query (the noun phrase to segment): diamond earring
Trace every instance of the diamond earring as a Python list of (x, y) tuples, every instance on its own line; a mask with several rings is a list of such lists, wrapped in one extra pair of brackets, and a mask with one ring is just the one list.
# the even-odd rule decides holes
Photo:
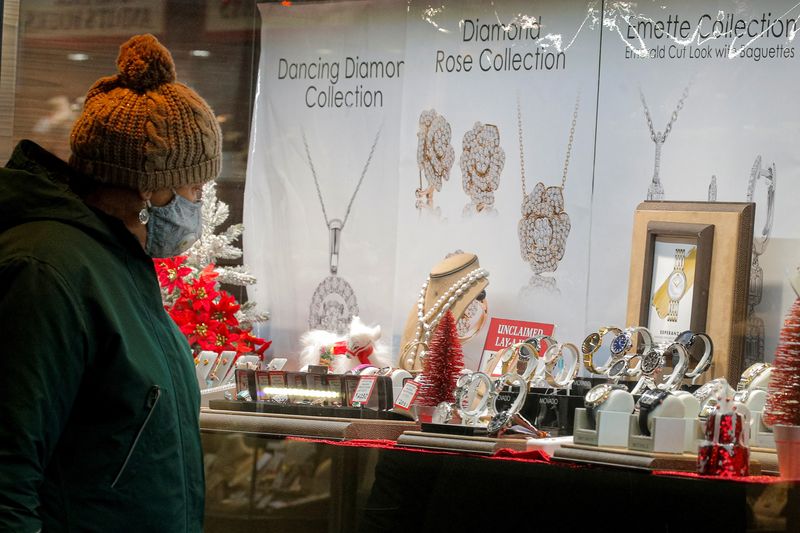
[(138, 215), (138, 219), (141, 225), (145, 225), (148, 223), (150, 218), (149, 209), (151, 205), (149, 201), (146, 201), (145, 206), (139, 211)]

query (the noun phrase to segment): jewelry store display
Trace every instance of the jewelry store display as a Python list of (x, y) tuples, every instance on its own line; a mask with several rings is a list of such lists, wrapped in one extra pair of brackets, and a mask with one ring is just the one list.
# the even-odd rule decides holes
[(527, 192), (524, 159), (522, 118), (519, 100), (517, 98), (517, 111), (520, 157), (520, 172), (522, 188), (522, 202), (521, 207), (522, 217), (518, 225), (518, 234), (520, 242), (520, 252), (523, 260), (529, 263), (534, 273), (555, 272), (565, 252), (566, 243), (571, 227), (570, 219), (565, 209), (564, 192), (573, 143), (580, 98), (577, 97), (571, 124), (560, 186), (545, 186), (542, 182), (538, 182), (530, 193)]
[(476, 122), (471, 130), (465, 133), (462, 143), (463, 151), (460, 157), (460, 164), (463, 190), (471, 197), (473, 207), (479, 212), (494, 205), (494, 192), (499, 186), (499, 179), (505, 163), (505, 154), (500, 144), (499, 130), (495, 125)]
[(369, 166), (381, 133), (380, 128), (376, 135), (367, 159), (355, 188), (347, 206), (343, 219), (329, 219), (326, 208), (306, 137), (304, 131), (302, 136), (308, 162), (314, 181), (325, 223), (329, 231), (329, 264), (330, 276), (326, 277), (317, 287), (312, 297), (309, 313), (309, 330), (321, 329), (341, 333), (347, 331), (352, 317), (359, 314), (359, 310), (356, 297), (352, 288), (349, 283), (337, 274), (338, 270), (341, 236), (349, 216), (354, 201), (359, 191)]
[(776, 168), (774, 163), (766, 168), (762, 168), (762, 158), (759, 154), (755, 160), (749, 178), (746, 198), (747, 202), (753, 202), (758, 179), (763, 179), (767, 186), (767, 195), (766, 218), (764, 226), (759, 235), (754, 236), (753, 243), (748, 300), (748, 314), (744, 356), (744, 365), (748, 366), (764, 360), (765, 327), (763, 319), (755, 314), (755, 309), (762, 301), (764, 276), (763, 271), (759, 263), (760, 256), (765, 252), (771, 233), (774, 216), (774, 207), (776, 183)]
[[(419, 169), (419, 187), (415, 192), (417, 209), (426, 206), (432, 206), (434, 191), (441, 191), (443, 180), (448, 180), (454, 161), (454, 150), (450, 140), (452, 135), (450, 124), (434, 110), (423, 110), (419, 118), (419, 129), (417, 133), (418, 142), (417, 149), (417, 161)], [(423, 188), (422, 178), (423, 173), (428, 184), (427, 188)]]
[(651, 138), (655, 145), (655, 159), (653, 177), (648, 189), (647, 200), (664, 200), (664, 189), (659, 177), (661, 155), (662, 147), (670, 133), (679, 113), (683, 109), (684, 102), (688, 95), (689, 86), (687, 86), (684, 91), (663, 132), (656, 132), (653, 123), (645, 98), (643, 91), (639, 91), (641, 101), (644, 111)]

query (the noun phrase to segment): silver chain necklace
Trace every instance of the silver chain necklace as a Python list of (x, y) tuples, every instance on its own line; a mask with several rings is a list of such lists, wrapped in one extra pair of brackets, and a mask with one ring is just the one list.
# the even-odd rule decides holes
[(682, 110), (685, 100), (688, 96), (689, 86), (687, 86), (684, 91), (663, 132), (656, 132), (653, 123), (643, 92), (639, 89), (640, 99), (644, 109), (646, 119), (650, 132), (651, 139), (655, 144), (655, 156), (654, 171), (651, 183), (648, 189), (647, 200), (664, 200), (664, 190), (659, 176), (661, 153), (662, 147), (670, 133), (680, 111)]
[(577, 96), (571, 124), (563, 169), (561, 185), (547, 187), (539, 181), (531, 192), (527, 192), (525, 173), (522, 118), (519, 98), (517, 98), (518, 131), (519, 139), (521, 182), (522, 186), (522, 217), (518, 225), (518, 234), (520, 242), (520, 252), (523, 259), (529, 263), (535, 274), (555, 271), (565, 252), (566, 241), (571, 227), (569, 216), (565, 210), (564, 193), (580, 102), (581, 97)]
[(326, 225), (329, 231), (329, 265), (330, 275), (323, 280), (317, 287), (312, 297), (309, 313), (309, 329), (322, 329), (342, 334), (348, 331), (352, 317), (358, 315), (359, 311), (356, 297), (352, 288), (347, 281), (337, 275), (341, 233), (349, 217), (353, 203), (359, 191), (368, 169), (381, 133), (381, 128), (379, 128), (359, 179), (347, 206), (343, 219), (329, 219), (319, 183), (305, 134), (301, 133), (308, 162), (314, 181), (318, 197)]

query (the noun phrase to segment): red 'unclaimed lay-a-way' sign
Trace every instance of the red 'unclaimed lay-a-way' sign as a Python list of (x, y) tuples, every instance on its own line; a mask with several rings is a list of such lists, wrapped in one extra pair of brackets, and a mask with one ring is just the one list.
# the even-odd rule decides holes
[(484, 351), (494, 352), (537, 335), (553, 335), (554, 325), (541, 323), (495, 318), (491, 318), (484, 347)]

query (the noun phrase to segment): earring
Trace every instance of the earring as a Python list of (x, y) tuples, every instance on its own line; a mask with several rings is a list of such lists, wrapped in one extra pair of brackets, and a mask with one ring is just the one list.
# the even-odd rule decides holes
[(151, 205), (150, 201), (148, 200), (143, 208), (139, 211), (138, 215), (138, 219), (141, 225), (145, 225), (148, 223), (150, 218), (149, 209)]
[[(433, 206), (433, 197), (434, 191), (441, 191), (443, 180), (448, 180), (450, 172), (454, 162), (454, 150), (451, 143), (451, 128), (448, 122), (434, 110), (425, 110), (420, 114), (419, 123), (417, 157), (419, 172), (420, 186), (415, 192), (416, 208), (429, 207)], [(423, 172), (429, 186), (423, 189), (422, 180)]]
[(494, 205), (494, 192), (499, 186), (499, 180), (505, 161), (505, 154), (500, 144), (499, 130), (495, 125), (476, 122), (471, 130), (464, 134), (462, 144), (463, 150), (460, 159), (460, 165), (462, 173), (462, 185), (464, 190), (471, 198), (471, 207), (479, 212)]

